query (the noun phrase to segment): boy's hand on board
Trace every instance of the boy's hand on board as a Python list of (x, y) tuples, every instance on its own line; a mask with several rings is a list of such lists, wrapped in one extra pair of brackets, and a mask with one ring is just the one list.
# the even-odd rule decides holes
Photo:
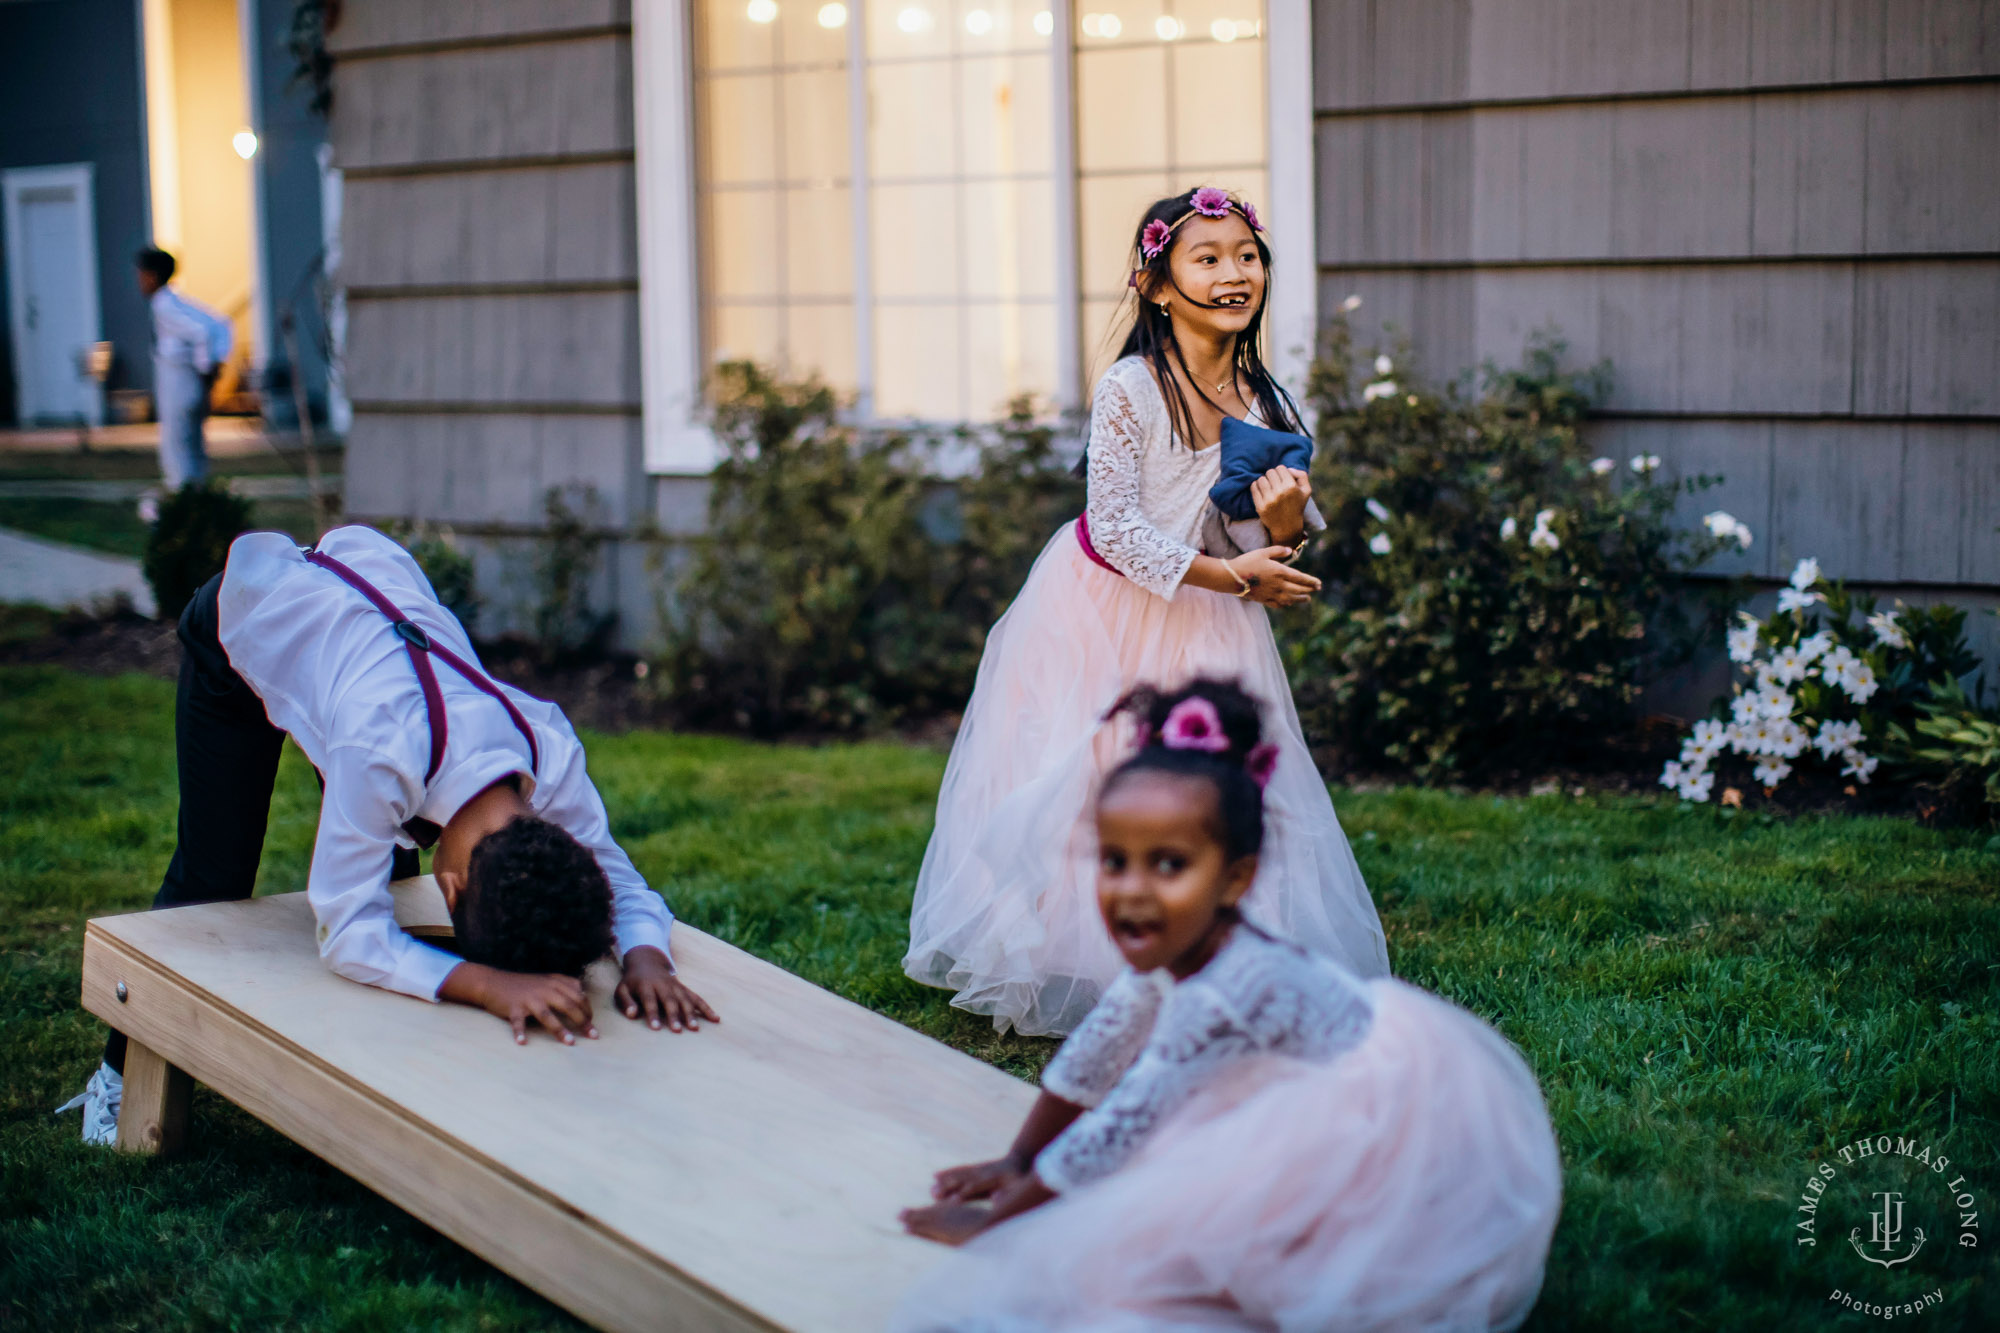
[(594, 1038), (598, 1035), (586, 989), (578, 978), (554, 974), (535, 974), (511, 972), (467, 961), (454, 968), (440, 988), (438, 998), (476, 1005), (508, 1022), (517, 1044), (526, 1044), (528, 1023), (536, 1022), (567, 1045), (573, 1045), (578, 1036)]
[(643, 1018), (655, 1031), (664, 1027), (676, 1032), (698, 1030), (700, 1019), (720, 1023), (720, 1016), (703, 998), (679, 980), (665, 952), (650, 946), (639, 946), (625, 955), (622, 977), (614, 996), (616, 1005), (630, 1020)]

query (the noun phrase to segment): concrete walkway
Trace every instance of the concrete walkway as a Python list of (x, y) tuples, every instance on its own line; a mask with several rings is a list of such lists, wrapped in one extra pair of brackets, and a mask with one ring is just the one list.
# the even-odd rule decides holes
[(55, 608), (104, 609), (123, 594), (140, 614), (155, 615), (155, 601), (136, 560), (104, 554), (36, 538), (0, 528), (0, 601), (32, 604)]
[[(0, 498), (69, 499), (112, 502), (135, 501), (147, 491), (160, 491), (162, 483), (157, 479), (38, 479), (0, 481)], [(224, 478), (228, 491), (248, 499), (309, 499), (312, 492), (307, 477), (274, 475)], [(341, 493), (343, 476), (334, 474), (320, 477), (319, 493), (338, 497)]]

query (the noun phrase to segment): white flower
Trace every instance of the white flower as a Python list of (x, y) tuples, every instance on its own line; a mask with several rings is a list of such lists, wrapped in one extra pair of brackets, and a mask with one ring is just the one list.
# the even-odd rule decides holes
[(1772, 744), (1771, 753), (1788, 759), (1798, 757), (1807, 746), (1809, 737), (1806, 729), (1793, 720), (1787, 719), (1779, 722), (1776, 736)]
[(1865, 704), (1879, 688), (1879, 683), (1871, 666), (1865, 662), (1858, 662), (1847, 669), (1843, 685), (1850, 698), (1857, 704)]
[(1760, 626), (1753, 621), (1727, 631), (1728, 656), (1733, 663), (1746, 664), (1753, 660), (1757, 648)]
[(1657, 455), (1644, 454), (1634, 456), (1630, 461), (1630, 466), (1633, 472), (1643, 474), (1649, 473), (1659, 468), (1661, 461)]
[(1534, 520), (1534, 527), (1546, 527), (1556, 515), (1557, 510), (1546, 508), (1537, 511)]
[(1813, 744), (1823, 758), (1831, 758), (1835, 753), (1850, 750), (1858, 746), (1863, 738), (1862, 730), (1858, 722), (1828, 720), (1822, 723)]
[(1743, 726), (1744, 751), (1748, 753), (1762, 755), (1771, 753), (1777, 734), (1776, 724), (1771, 720), (1761, 717)]
[(1500, 536), (1503, 541), (1511, 541), (1516, 537), (1518, 529), (1517, 520), (1512, 516), (1505, 517), (1500, 526)]
[(1695, 723), (1692, 732), (1692, 742), (1712, 753), (1720, 749), (1727, 739), (1728, 729), (1724, 723), (1714, 719), (1703, 719)]
[(1806, 557), (1798, 561), (1790, 578), (1790, 583), (1793, 588), (1803, 591), (1811, 588), (1820, 578), (1820, 565), (1816, 558)]
[(1371, 402), (1381, 398), (1393, 397), (1397, 391), (1397, 385), (1392, 381), (1383, 380), (1367, 384), (1363, 390), (1363, 398), (1365, 402)]
[(1351, 294), (1340, 303), (1339, 310), (1343, 313), (1350, 313), (1362, 307), (1363, 299), (1357, 294)]
[(1745, 754), (1750, 752), (1750, 743), (1744, 724), (1739, 721), (1732, 721), (1725, 730), (1724, 739), (1729, 748), (1736, 754)]
[(1529, 542), (1532, 548), (1548, 551), (1553, 551), (1559, 549), (1561, 544), (1560, 539), (1549, 528), (1538, 526), (1530, 533)]
[(1795, 683), (1805, 678), (1808, 673), (1808, 662), (1795, 647), (1786, 647), (1778, 650), (1772, 657), (1772, 673), (1778, 681), (1787, 684)]
[(1743, 730), (1741, 744), (1748, 745), (1748, 728), (1760, 718), (1761, 712), (1755, 695), (1751, 693), (1741, 693), (1734, 698), (1731, 705), (1732, 719)]
[(1781, 758), (1767, 758), (1756, 765), (1753, 771), (1753, 777), (1759, 784), (1768, 788), (1778, 786), (1792, 771), (1792, 765)]
[(1375, 498), (1370, 497), (1365, 500), (1365, 507), (1369, 514), (1379, 521), (1386, 522), (1390, 520), (1391, 516), (1390, 511)]
[(1778, 612), (1785, 613), (1804, 610), (1814, 604), (1825, 600), (1823, 594), (1788, 587), (1780, 591), (1778, 599)]
[(1368, 546), (1371, 552), (1378, 556), (1388, 555), (1392, 548), (1392, 542), (1387, 534), (1378, 532), (1370, 539)]
[(1712, 772), (1704, 771), (1699, 773), (1685, 774), (1676, 790), (1681, 799), (1692, 802), (1706, 802), (1714, 785), (1715, 776)]
[(1704, 516), (1702, 521), (1714, 537), (1723, 540), (1735, 540), (1741, 549), (1748, 549), (1752, 543), (1752, 536), (1748, 527), (1727, 513), (1717, 510)]
[(1880, 763), (1877, 757), (1865, 755), (1857, 749), (1850, 749), (1843, 754), (1844, 765), (1841, 771), (1842, 776), (1854, 776), (1863, 784), (1869, 782), (1871, 776)]
[(1775, 721), (1789, 718), (1794, 706), (1793, 696), (1776, 684), (1761, 687), (1754, 693), (1760, 716)]
[(1374, 360), (1373, 364), (1377, 377), (1386, 378), (1393, 373), (1393, 360), (1386, 354), (1379, 354)]
[(1691, 771), (1697, 771), (1704, 767), (1718, 752), (1719, 748), (1701, 744), (1690, 737), (1684, 742), (1679, 754), (1679, 761)]
[(1827, 651), (1821, 666), (1821, 676), (1830, 683), (1838, 683), (1836, 676), (1843, 674), (1860, 660), (1846, 645), (1836, 645)]
[(1797, 646), (1798, 655), (1802, 661), (1809, 664), (1829, 650), (1833, 643), (1833, 638), (1829, 631), (1822, 630), (1801, 640)]
[(1601, 457), (1591, 461), (1590, 469), (1593, 474), (1601, 477), (1610, 474), (1615, 468), (1616, 464), (1611, 458)]
[(1680, 761), (1667, 761), (1659, 780), (1660, 785), (1669, 788), (1677, 788), (1682, 782), (1684, 778), (1683, 766)]
[(1870, 615), (1866, 620), (1874, 633), (1876, 645), (1908, 649), (1911, 645), (1908, 635), (1900, 626), (1898, 612), (1890, 611)]

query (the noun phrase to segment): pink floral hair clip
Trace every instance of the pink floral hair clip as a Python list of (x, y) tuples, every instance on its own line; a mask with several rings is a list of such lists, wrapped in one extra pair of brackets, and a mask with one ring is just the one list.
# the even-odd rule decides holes
[[(1157, 733), (1157, 743), (1170, 750), (1193, 750), (1220, 755), (1228, 752), (1230, 744), (1218, 711), (1211, 701), (1200, 696), (1191, 696), (1178, 702), (1169, 712)], [(1266, 787), (1275, 771), (1279, 753), (1275, 743), (1262, 742), (1252, 748), (1244, 759), (1246, 772), (1261, 790)]]
[[(1166, 250), (1177, 228), (1189, 218), (1197, 215), (1212, 218), (1222, 218), (1233, 212), (1241, 216), (1255, 233), (1263, 233), (1265, 229), (1253, 205), (1217, 187), (1203, 187), (1194, 191), (1189, 201), (1189, 209), (1171, 224), (1156, 218), (1145, 225), (1140, 236), (1140, 252), (1148, 263)], [(1135, 273), (1127, 285), (1137, 285)]]

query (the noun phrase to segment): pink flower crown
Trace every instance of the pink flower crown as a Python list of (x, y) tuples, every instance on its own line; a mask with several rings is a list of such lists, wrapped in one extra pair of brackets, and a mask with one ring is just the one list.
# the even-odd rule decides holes
[[(1234, 212), (1241, 216), (1256, 234), (1265, 230), (1253, 205), (1219, 188), (1203, 187), (1195, 191), (1189, 201), (1189, 209), (1170, 224), (1162, 219), (1155, 219), (1145, 225), (1140, 236), (1140, 251), (1145, 261), (1149, 263), (1165, 251), (1178, 227), (1194, 216), (1220, 218)], [(1136, 285), (1136, 272), (1129, 280), (1129, 285)]]
[[(1221, 755), (1227, 753), (1231, 745), (1215, 705), (1209, 700), (1197, 695), (1183, 699), (1170, 710), (1156, 736), (1141, 736), (1141, 746), (1156, 743), (1167, 749), (1199, 751)], [(1274, 771), (1278, 755), (1277, 745), (1263, 741), (1252, 748), (1245, 757), (1245, 769), (1260, 789), (1266, 787)]]

